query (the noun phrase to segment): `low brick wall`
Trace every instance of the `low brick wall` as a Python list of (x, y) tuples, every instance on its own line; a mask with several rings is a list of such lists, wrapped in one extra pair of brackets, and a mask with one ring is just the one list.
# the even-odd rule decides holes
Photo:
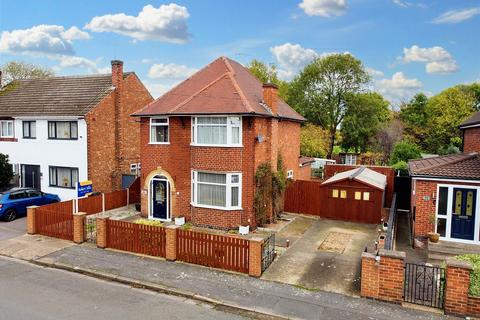
[(363, 252), (362, 257), (361, 284), (361, 296), (399, 304), (403, 302), (404, 275), (405, 253), (402, 252), (380, 249), (377, 256), (371, 253)]
[(454, 315), (462, 317), (467, 316), (480, 317), (480, 297), (474, 297), (469, 295), (470, 276), (473, 266), (472, 268), (472, 263), (451, 258), (446, 261), (447, 266), (446, 277), (446, 286), (445, 309), (445, 314)]

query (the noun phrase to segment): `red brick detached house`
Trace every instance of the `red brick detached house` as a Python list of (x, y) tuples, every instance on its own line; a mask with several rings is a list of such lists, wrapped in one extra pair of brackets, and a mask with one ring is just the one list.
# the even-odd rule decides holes
[(480, 112), (477, 112), (473, 117), (465, 121), (460, 127), (464, 134), (463, 153), (409, 161), (409, 170), (412, 177), (412, 194), (413, 232), (415, 238), (424, 240), (430, 231), (440, 233), (441, 240), (446, 241), (480, 244), (480, 130)]
[(300, 126), (304, 119), (277, 96), (277, 87), (272, 84), (262, 84), (240, 64), (222, 56), (153, 102), (134, 114), (141, 122), (142, 204), (142, 214), (150, 219), (169, 220), (175, 217), (183, 216), (194, 224), (227, 229), (245, 225), (256, 226), (254, 203), (256, 167), (268, 161), (276, 169), (277, 157), (281, 154), (289, 177), (305, 176), (304, 170), (310, 172), (310, 165), (300, 166)]
[(112, 74), (77, 76), (66, 76), (37, 79), (18, 80), (6, 85), (0, 92), (0, 152), (8, 154), (14, 169), (19, 187), (30, 187), (57, 194), (64, 200), (76, 197), (75, 184), (79, 181), (92, 180), (94, 191), (108, 192), (122, 188), (122, 180), (125, 185), (138, 174), (140, 159), (140, 124), (129, 115), (153, 100), (153, 98), (134, 72), (123, 72), (123, 62), (116, 60), (111, 62)]

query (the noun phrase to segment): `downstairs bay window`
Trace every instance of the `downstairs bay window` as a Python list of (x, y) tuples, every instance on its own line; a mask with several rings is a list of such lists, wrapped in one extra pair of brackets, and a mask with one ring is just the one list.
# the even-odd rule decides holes
[(241, 117), (192, 117), (192, 144), (202, 146), (215, 146), (238, 147), (242, 147), (242, 128)]
[(194, 206), (229, 210), (234, 210), (241, 209), (241, 173), (215, 173), (192, 171), (192, 203)]

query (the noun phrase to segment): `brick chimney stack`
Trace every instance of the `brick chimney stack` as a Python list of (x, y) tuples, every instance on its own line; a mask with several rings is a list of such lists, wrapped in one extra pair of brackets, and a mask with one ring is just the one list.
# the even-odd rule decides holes
[(2, 88), (2, 72), (0, 69), (0, 88)]
[(274, 116), (278, 116), (278, 86), (272, 83), (267, 83), (263, 84), (263, 100), (270, 108)]
[(123, 72), (123, 61), (117, 60), (111, 60), (112, 74), (112, 84), (115, 88), (114, 97), (114, 102), (115, 120), (114, 124), (115, 142), (115, 170), (112, 175), (112, 186), (114, 190), (119, 190), (121, 187), (119, 183), (120, 179), (119, 177), (121, 173), (120, 169), (121, 151), (121, 140), (123, 135), (121, 123), (122, 105), (121, 100), (122, 96)]
[(121, 80), (123, 80), (123, 61), (119, 60), (113, 60), (111, 61), (112, 73), (112, 85), (116, 87), (120, 86), (119, 85)]

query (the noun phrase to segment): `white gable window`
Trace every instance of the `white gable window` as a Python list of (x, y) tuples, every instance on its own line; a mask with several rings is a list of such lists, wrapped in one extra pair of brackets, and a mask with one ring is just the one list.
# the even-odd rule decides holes
[(13, 120), (1, 120), (0, 123), (0, 138), (13, 138), (14, 136), (14, 131)]
[(217, 146), (238, 147), (242, 145), (242, 121), (241, 117), (192, 117), (192, 144), (202, 146)]
[(199, 207), (214, 208), (228, 210), (234, 210), (241, 209), (241, 183), (242, 177), (241, 173), (215, 173), (192, 171), (192, 204)]
[(150, 121), (150, 143), (153, 144), (168, 144), (169, 142), (169, 118), (165, 117), (161, 118), (151, 118)]

